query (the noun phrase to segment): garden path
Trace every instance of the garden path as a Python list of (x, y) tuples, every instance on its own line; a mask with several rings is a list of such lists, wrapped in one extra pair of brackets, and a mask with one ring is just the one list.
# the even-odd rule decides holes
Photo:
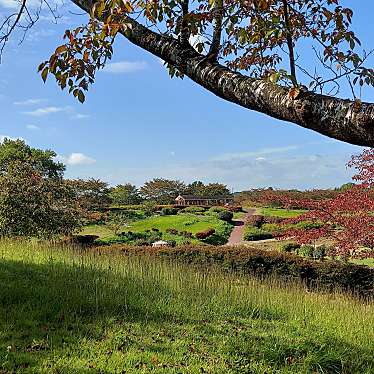
[(229, 239), (226, 245), (231, 246), (240, 245), (244, 243), (243, 236), (246, 220), (255, 213), (256, 209), (252, 208), (248, 209), (244, 217), (240, 220), (234, 220), (234, 227), (232, 231)]

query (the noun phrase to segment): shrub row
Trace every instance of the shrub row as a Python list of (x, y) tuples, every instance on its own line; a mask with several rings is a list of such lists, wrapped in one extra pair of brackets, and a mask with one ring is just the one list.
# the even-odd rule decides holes
[(134, 247), (128, 246), (114, 246), (107, 249), (121, 250), (124, 254), (149, 255), (154, 255), (195, 265), (217, 265), (224, 270), (229, 271), (255, 275), (260, 277), (273, 275), (284, 277), (288, 279), (297, 279), (303, 282), (310, 288), (320, 288), (331, 290), (338, 288), (365, 296), (374, 296), (374, 269), (365, 266), (333, 261), (318, 262), (305, 259), (293, 254), (274, 251), (266, 251), (255, 248), (241, 247), (221, 247), (203, 246), (167, 248)]

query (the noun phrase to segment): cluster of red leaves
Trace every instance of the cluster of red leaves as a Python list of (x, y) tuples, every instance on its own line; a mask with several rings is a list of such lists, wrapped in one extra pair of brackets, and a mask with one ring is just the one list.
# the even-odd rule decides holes
[[(335, 197), (323, 200), (303, 199), (295, 200), (286, 195), (283, 198), (277, 195), (277, 199), (283, 199), (282, 205), (286, 207), (309, 209), (308, 211), (298, 217), (284, 221), (286, 223), (295, 223), (306, 221), (318, 223), (319, 228), (309, 229), (289, 229), (282, 234), (282, 238), (287, 237), (292, 237), (302, 244), (312, 243), (321, 238), (329, 238), (334, 244), (332, 251), (339, 255), (347, 255), (355, 257), (374, 257), (374, 149), (371, 149), (358, 156), (354, 156), (348, 165), (355, 168), (359, 173), (352, 178), (360, 183), (345, 191), (341, 192)], [(268, 193), (267, 198), (271, 198)]]

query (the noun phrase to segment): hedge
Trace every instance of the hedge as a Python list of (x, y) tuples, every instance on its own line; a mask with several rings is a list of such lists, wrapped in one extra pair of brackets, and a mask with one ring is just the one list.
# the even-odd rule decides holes
[(108, 247), (100, 247), (98, 251), (116, 251), (120, 250), (127, 255), (142, 255), (146, 254), (197, 265), (217, 265), (225, 271), (249, 274), (261, 277), (274, 275), (289, 279), (300, 280), (310, 288), (322, 288), (328, 290), (340, 289), (364, 296), (374, 296), (374, 269), (361, 265), (332, 261), (319, 262), (301, 258), (302, 257), (289, 253), (283, 253), (276, 251), (265, 251), (257, 248), (220, 246), (222, 247), (203, 246), (164, 248), (140, 247), (115, 245)]

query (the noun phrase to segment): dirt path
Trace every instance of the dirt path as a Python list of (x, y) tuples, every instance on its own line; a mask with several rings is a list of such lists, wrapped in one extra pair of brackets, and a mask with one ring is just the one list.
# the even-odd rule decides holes
[(243, 234), (245, 226), (245, 224), (248, 218), (254, 214), (255, 214), (256, 210), (256, 209), (251, 208), (253, 209), (248, 209), (248, 210), (245, 215), (241, 220), (234, 220), (234, 227), (232, 231), (229, 239), (226, 245), (231, 246), (233, 246), (243, 244)]

